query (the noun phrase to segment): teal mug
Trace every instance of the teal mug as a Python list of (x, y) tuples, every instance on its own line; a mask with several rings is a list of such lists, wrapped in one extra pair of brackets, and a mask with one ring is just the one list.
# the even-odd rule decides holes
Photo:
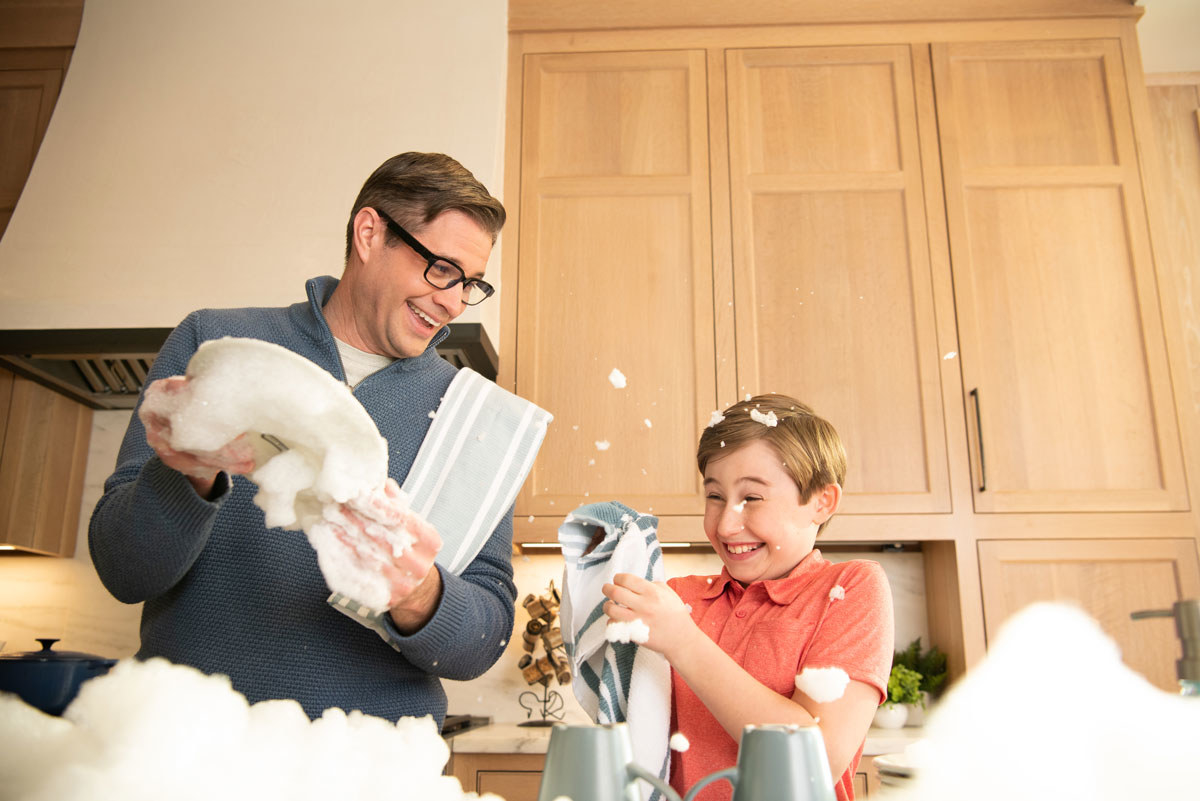
[(557, 724), (552, 728), (537, 801), (551, 801), (563, 797), (578, 801), (642, 801), (636, 784), (640, 778), (660, 790), (669, 801), (680, 801), (678, 794), (657, 776), (633, 762), (631, 742), (627, 725), (623, 723), (592, 726), (576, 726)]
[(818, 726), (772, 725), (744, 727), (736, 767), (719, 770), (701, 779), (686, 794), (684, 801), (691, 801), (703, 787), (716, 780), (727, 779), (733, 787), (732, 801), (836, 801), (823, 738)]

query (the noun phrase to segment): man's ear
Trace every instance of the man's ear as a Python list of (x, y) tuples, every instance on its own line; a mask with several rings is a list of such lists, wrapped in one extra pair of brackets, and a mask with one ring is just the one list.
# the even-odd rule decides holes
[(352, 233), (351, 240), (352, 252), (357, 255), (359, 262), (366, 262), (371, 249), (372, 240), (381, 233), (386, 224), (381, 220), (373, 210), (365, 207), (356, 212), (352, 225)]
[(815, 509), (816, 514), (814, 520), (817, 524), (822, 524), (828, 521), (839, 508), (842, 495), (842, 488), (837, 483), (830, 483), (820, 490), (817, 496), (817, 503)]

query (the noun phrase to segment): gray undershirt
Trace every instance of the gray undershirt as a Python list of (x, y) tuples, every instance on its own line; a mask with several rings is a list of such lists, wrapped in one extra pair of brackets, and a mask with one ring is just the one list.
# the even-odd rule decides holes
[(335, 338), (336, 345), (346, 374), (346, 383), (353, 389), (366, 377), (388, 366), (395, 360), (388, 356), (366, 352), (358, 349), (340, 340)]

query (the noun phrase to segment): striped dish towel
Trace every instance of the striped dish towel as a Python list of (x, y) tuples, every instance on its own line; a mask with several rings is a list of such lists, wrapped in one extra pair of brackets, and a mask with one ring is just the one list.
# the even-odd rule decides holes
[[(558, 529), (565, 565), (560, 616), (565, 645), (577, 679), (572, 683), (576, 697), (585, 711), (596, 723), (626, 722), (629, 728), (634, 759), (649, 771), (657, 773), (665, 782), (669, 780), (669, 737), (671, 690), (669, 665), (662, 655), (633, 643), (609, 643), (604, 635), (608, 619), (602, 608), (605, 599), (601, 587), (617, 573), (633, 573), (652, 581), (665, 581), (662, 553), (657, 537), (657, 518), (639, 513), (615, 501), (585, 505), (572, 512)], [(598, 527), (604, 529), (604, 537), (591, 552), (584, 554)], [(641, 782), (642, 798), (656, 801), (661, 794)]]
[[(401, 489), (409, 496), (410, 508), (436, 528), (444, 544), (435, 561), (445, 570), (458, 575), (470, 564), (513, 503), (539, 449), (552, 415), (534, 404), (507, 391), (468, 368), (461, 368), (450, 384)], [(336, 592), (327, 601), (353, 619), (377, 631), (387, 641), (394, 645), (382, 621), (387, 611), (371, 610)]]

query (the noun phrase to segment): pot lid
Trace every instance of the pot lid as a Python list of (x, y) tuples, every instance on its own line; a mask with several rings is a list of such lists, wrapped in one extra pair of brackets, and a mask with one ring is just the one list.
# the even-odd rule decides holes
[(97, 661), (115, 664), (115, 660), (81, 652), (52, 650), (52, 646), (59, 641), (58, 638), (36, 638), (42, 645), (41, 650), (10, 654), (0, 654), (0, 660), (7, 661), (67, 662), (89, 661), (87, 662)]

